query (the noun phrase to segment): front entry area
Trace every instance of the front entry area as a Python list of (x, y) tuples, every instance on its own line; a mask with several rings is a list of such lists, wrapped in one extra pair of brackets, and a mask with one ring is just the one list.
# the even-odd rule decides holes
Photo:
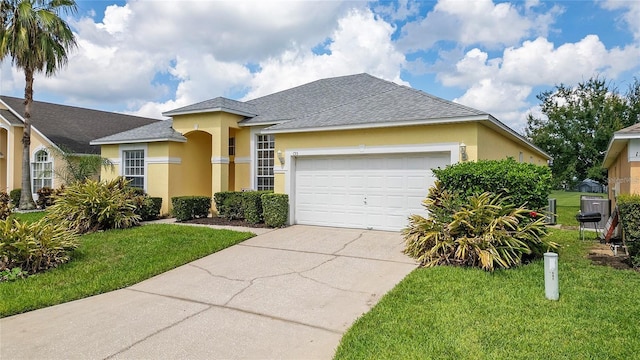
[(422, 203), (435, 179), (431, 169), (445, 166), (451, 163), (451, 154), (447, 152), (358, 155), (307, 156), (296, 158), (294, 180), (294, 221), (298, 224), (398, 231), (408, 225), (408, 215), (425, 213)]

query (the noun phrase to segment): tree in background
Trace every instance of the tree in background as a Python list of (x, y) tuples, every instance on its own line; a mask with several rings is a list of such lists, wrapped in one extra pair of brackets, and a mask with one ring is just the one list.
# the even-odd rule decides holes
[(76, 45), (74, 34), (66, 22), (59, 17), (61, 13), (74, 13), (78, 10), (75, 0), (0, 0), (0, 62), (6, 57), (11, 58), (12, 63), (23, 70), (25, 75), (25, 96), (24, 127), (22, 141), (23, 146), (22, 165), (22, 188), (19, 209), (32, 209), (36, 207), (33, 201), (30, 171), (31, 117), (31, 108), (33, 100), (33, 91), (34, 73), (43, 71), (47, 77), (53, 75), (57, 69), (66, 64), (68, 57), (68, 50)]
[(81, 154), (73, 153), (70, 149), (50, 147), (49, 150), (56, 158), (62, 160), (63, 166), (57, 166), (55, 170), (55, 175), (59, 178), (66, 184), (71, 184), (77, 182), (83, 182), (89, 179), (98, 180), (101, 168), (109, 169), (113, 170), (114, 166), (110, 160), (101, 156), (92, 154)]
[(624, 95), (620, 94), (615, 87), (603, 78), (594, 77), (573, 87), (569, 87), (562, 84), (551, 90), (540, 93), (537, 97), (541, 102), (540, 106), (543, 116), (539, 117), (529, 114), (527, 121), (526, 136), (536, 145), (553, 157), (551, 168), (555, 188), (573, 188), (577, 182), (589, 178), (606, 185), (607, 174), (602, 165), (609, 141), (614, 132), (640, 121), (640, 81), (636, 78)]

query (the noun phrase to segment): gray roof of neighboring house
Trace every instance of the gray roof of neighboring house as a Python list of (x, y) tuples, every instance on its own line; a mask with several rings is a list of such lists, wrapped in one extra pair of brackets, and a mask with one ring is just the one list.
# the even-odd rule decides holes
[(609, 142), (608, 146), (603, 162), (603, 167), (607, 168), (612, 165), (626, 145), (630, 139), (636, 139), (640, 138), (640, 123), (638, 123), (622, 129), (615, 132), (614, 133)]
[(5, 119), (12, 125), (23, 125), (22, 121), (9, 110), (5, 109), (0, 109), (0, 117), (4, 118)]
[(635, 124), (617, 131), (613, 134), (620, 135), (631, 135), (636, 134), (640, 135), (640, 123), (636, 123), (638, 124)]
[[(59, 147), (76, 153), (89, 154), (100, 154), (99, 146), (90, 145), (91, 140), (115, 134), (145, 125), (159, 122), (160, 120), (70, 106), (34, 101), (32, 107), (32, 126)], [(1, 101), (20, 115), (24, 113), (23, 99), (5, 96), (0, 96)], [(6, 113), (2, 112), (3, 118)]]
[(170, 141), (185, 142), (187, 139), (172, 128), (172, 120), (162, 120), (140, 127), (120, 133), (101, 138), (91, 141), (92, 146), (93, 145), (111, 144), (109, 143), (117, 144), (131, 142), (164, 141)]

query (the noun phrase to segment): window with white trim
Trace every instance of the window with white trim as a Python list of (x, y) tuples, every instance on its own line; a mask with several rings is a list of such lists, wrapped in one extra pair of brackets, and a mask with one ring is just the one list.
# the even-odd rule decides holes
[(275, 144), (273, 135), (257, 135), (256, 144), (256, 190), (273, 190), (274, 186), (274, 152)]
[(123, 176), (130, 181), (128, 186), (144, 189), (145, 177), (144, 154), (144, 150), (140, 149), (135, 150), (126, 150), (122, 151)]
[(45, 150), (40, 150), (35, 153), (32, 164), (32, 190), (34, 193), (38, 190), (44, 187), (52, 187), (53, 173), (52, 166), (52, 162), (49, 153)]

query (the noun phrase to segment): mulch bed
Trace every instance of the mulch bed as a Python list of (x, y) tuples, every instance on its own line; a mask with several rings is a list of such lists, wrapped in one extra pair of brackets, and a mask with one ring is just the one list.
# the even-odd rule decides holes
[(184, 223), (189, 223), (210, 225), (229, 226), (237, 226), (255, 228), (270, 228), (263, 223), (253, 224), (247, 222), (243, 220), (230, 220), (220, 217), (207, 217), (205, 218), (200, 218), (184, 221)]
[(614, 256), (612, 250), (608, 244), (598, 244), (592, 248), (587, 256), (587, 258), (591, 260), (595, 265), (609, 266), (616, 269), (627, 270), (632, 268), (627, 261), (628, 261), (628, 257), (624, 253), (623, 249), (618, 249), (618, 256)]

